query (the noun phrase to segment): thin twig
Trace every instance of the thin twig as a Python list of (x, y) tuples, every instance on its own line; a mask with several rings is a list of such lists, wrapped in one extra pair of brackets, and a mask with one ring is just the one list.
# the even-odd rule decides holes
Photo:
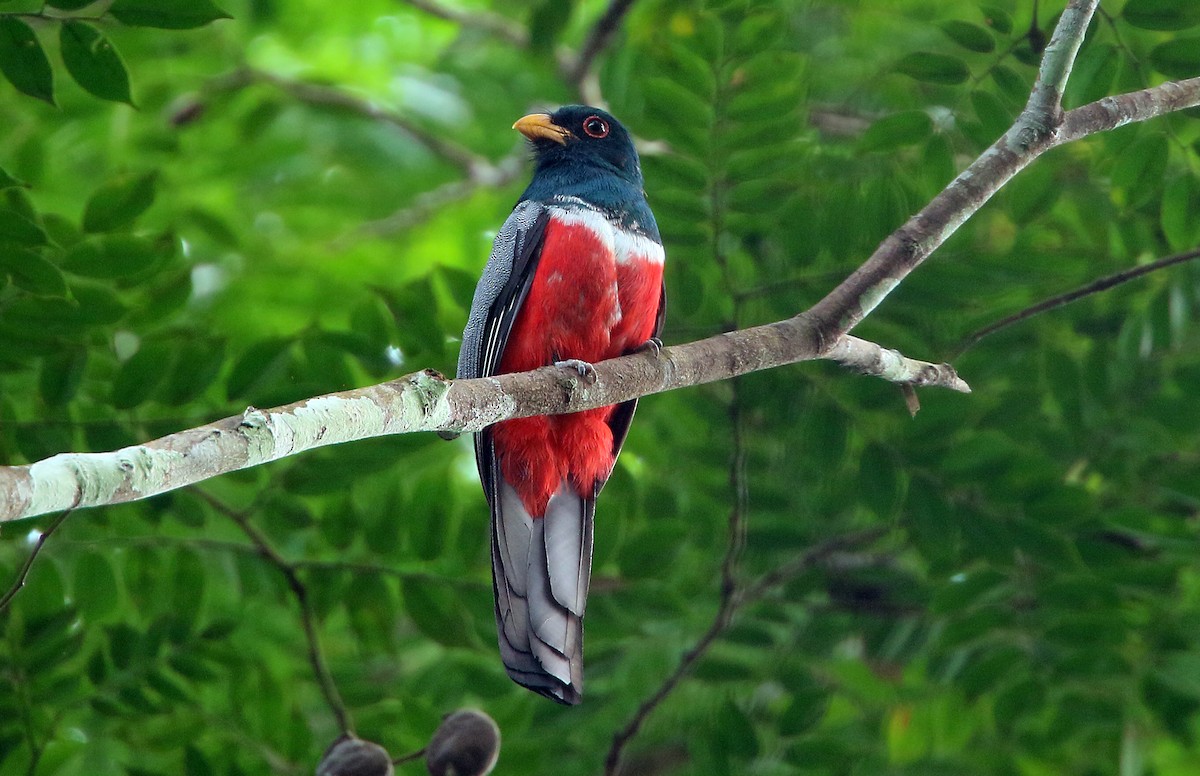
[(408, 762), (417, 760), (425, 756), (426, 748), (424, 747), (416, 751), (393, 759), (392, 762), (393, 765), (400, 765)]
[(738, 602), (739, 607), (758, 601), (774, 588), (785, 584), (809, 570), (817, 563), (833, 554), (869, 545), (888, 533), (887, 527), (874, 527), (830, 538), (822, 542), (788, 562), (764, 574), (754, 583), (746, 587)]
[[(297, 572), (314, 571), (342, 571), (360, 575), (367, 574), (378, 574), (406, 581), (420, 581), (472, 591), (491, 589), (490, 583), (483, 580), (464, 577), (460, 575), (450, 576), (418, 571), (402, 570), (390, 565), (347, 560), (315, 559), (298, 559), (289, 562)], [(84, 547), (111, 546), (127, 547), (132, 546), (163, 548), (182, 545), (199, 551), (237, 553), (261, 558), (261, 552), (256, 545), (199, 537), (156, 536), (120, 537), (81, 540), (65, 538), (58, 539), (59, 545)]]
[(1061, 109), (1062, 91), (1098, 0), (1069, 0), (1052, 35), (1027, 105), (1012, 127), (914, 216), (882, 242), (869, 259), (807, 312), (819, 328), (819, 338), (830, 342), (850, 331), (914, 270), (1013, 177), (1051, 147), (1061, 144), (1065, 121)]
[(463, 27), (479, 29), (502, 39), (516, 46), (523, 48), (529, 45), (529, 37), (527, 31), (518, 23), (498, 14), (477, 10), (468, 11), (444, 5), (433, 0), (399, 0), (404, 4), (421, 11), (431, 16), (456, 23)]
[(211, 83), (209, 88), (222, 91), (234, 91), (253, 84), (266, 84), (278, 89), (307, 105), (346, 112), (368, 119), (392, 125), (401, 130), (439, 156), (470, 173), (476, 169), (490, 167), (489, 162), (469, 149), (445, 138), (442, 134), (426, 129), (402, 114), (389, 110), (370, 100), (350, 93), (338, 87), (288, 78), (248, 66), (241, 66)]
[(299, 577), (295, 565), (283, 557), (274, 547), (264, 533), (251, 523), (246, 514), (233, 508), (205, 491), (197, 489), (195, 492), (215, 509), (229, 518), (246, 534), (261, 556), (275, 566), (284, 577), (299, 606), (302, 623), (306, 636), (309, 660), (319, 685), (341, 731), (346, 734), (353, 735), (353, 726), (347, 709), (325, 660), (320, 644), (307, 588)]
[(493, 164), (477, 165), (470, 170), (467, 178), (449, 182), (417, 196), (411, 204), (383, 218), (365, 222), (354, 229), (350, 234), (337, 238), (334, 242), (334, 248), (344, 247), (353, 235), (362, 234), (378, 237), (387, 237), (410, 229), (440, 212), (445, 206), (466, 199), (483, 188), (502, 188), (515, 180), (523, 170), (526, 157), (525, 153), (514, 153)]
[(17, 577), (11, 587), (0, 599), (0, 611), (4, 610), (10, 603), (16, 595), (24, 586), (31, 568), (36, 558), (48, 539), (73, 511), (72, 508), (64, 511), (51, 520), (46, 530), (39, 535), (33, 547), (18, 573)]
[(577, 58), (564, 77), (569, 85), (582, 95), (586, 101), (593, 102), (600, 102), (598, 89), (585, 89), (585, 83), (588, 79), (597, 58), (609, 44), (632, 6), (635, 0), (611, 0), (610, 4), (592, 28)]
[(1049, 298), (982, 328), (968, 336), (955, 352), (956, 357), (975, 345), (982, 339), (1007, 327), (1048, 311), (1059, 308), (1079, 299), (1104, 291), (1158, 270), (1200, 258), (1200, 248), (1190, 251), (1159, 259), (1155, 261), (1101, 278), (1071, 291)]
[(627, 724), (615, 733), (605, 761), (605, 776), (615, 776), (618, 772), (622, 750), (656, 708), (683, 680), (697, 662), (730, 625), (736, 612), (745, 605), (757, 601), (775, 587), (786, 583), (804, 573), (830, 554), (871, 543), (887, 533), (887, 528), (877, 527), (831, 538), (811, 548), (791, 561), (763, 575), (754, 584), (747, 586), (738, 594), (722, 598), (718, 611), (709, 627), (692, 648), (687, 651), (676, 668), (650, 697), (642, 703)]

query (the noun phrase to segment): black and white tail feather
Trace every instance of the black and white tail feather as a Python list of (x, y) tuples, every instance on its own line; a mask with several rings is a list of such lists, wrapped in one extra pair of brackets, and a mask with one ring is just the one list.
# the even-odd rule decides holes
[(503, 662), (510, 676), (525, 687), (564, 704), (577, 704), (582, 698), (583, 666), (582, 662), (583, 630), (582, 625), (591, 569), (595, 498), (583, 499), (564, 486), (550, 498), (544, 518), (532, 520), (514, 490), (497, 476), (493, 481), (498, 485), (492, 505), (492, 559), (498, 639)]
[[(502, 659), (511, 678), (527, 688), (564, 704), (578, 704), (582, 690), (582, 622), (590, 579), (595, 495), (583, 499), (564, 483), (549, 500), (544, 518), (533, 520), (512, 487), (503, 480), (495, 453), (490, 428), (475, 435), (477, 465), (491, 511), (493, 580), (498, 638)], [(510, 332), (529, 289), (536, 268), (549, 211), (542, 203), (526, 201), (519, 204), (500, 230), (474, 299), (460, 354), (458, 373), (459, 378), (490, 376), (497, 371)]]

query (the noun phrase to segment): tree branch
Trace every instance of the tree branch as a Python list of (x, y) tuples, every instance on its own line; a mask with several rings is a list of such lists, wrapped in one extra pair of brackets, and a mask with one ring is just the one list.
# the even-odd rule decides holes
[(1145, 121), (1165, 114), (1200, 105), (1200, 77), (1172, 82), (1167, 82), (1151, 88), (1104, 98), (1067, 112), (1056, 132), (1054, 146), (1080, 139), (1089, 135), (1118, 128), (1130, 123)]
[[(472, 168), (466, 179), (451, 181), (417, 196), (411, 204), (381, 219), (365, 222), (351, 232), (351, 234), (366, 234), (383, 237), (402, 232), (428, 219), (445, 206), (469, 197), (481, 188), (498, 188), (507, 185), (516, 179), (524, 169), (525, 153), (515, 153), (495, 163)], [(348, 238), (344, 235), (334, 242), (343, 244)]]
[(308, 656), (314, 675), (341, 732), (345, 734), (353, 734), (353, 728), (348, 711), (342, 699), (323, 655), (307, 588), (297, 573), (296, 565), (286, 560), (275, 548), (264, 534), (250, 522), (247, 513), (235, 509), (202, 490), (197, 490), (198, 495), (218, 511), (225, 515), (238, 526), (254, 546), (258, 554), (277, 569), (284, 577), (297, 602), (308, 647)]
[(401, 0), (402, 3), (419, 10), (431, 16), (456, 23), (463, 27), (477, 28), (504, 40), (509, 43), (523, 48), (529, 45), (528, 32), (518, 23), (498, 14), (478, 10), (468, 11), (444, 5), (434, 0)]
[(1059, 125), (1061, 91), (1098, 0), (1070, 0), (1058, 23), (1041, 65), (1037, 82), (1026, 107), (1012, 127), (928, 204), (885, 240), (862, 266), (810, 310), (814, 320), (822, 323), (821, 336), (829, 341), (850, 331), (904, 279), (1006, 183), (1042, 153), (1054, 145), (1054, 129)]
[(605, 761), (605, 776), (613, 776), (619, 772), (620, 758), (626, 744), (638, 731), (650, 715), (687, 675), (693, 667), (730, 625), (736, 612), (745, 605), (757, 601), (774, 588), (805, 572), (832, 554), (870, 544), (887, 532), (882, 528), (874, 528), (834, 537), (813, 546), (787, 563), (769, 572), (739, 593), (722, 594), (721, 603), (712, 623), (695, 645), (684, 654), (679, 664), (654, 693), (643, 702), (630, 720), (615, 734)]
[[(597, 364), (594, 384), (583, 384), (573, 372), (547, 367), (532, 372), (452, 382), (429, 370), (380, 385), (319, 397), (268, 411), (249, 408), (243, 415), (110, 453), (58, 455), (29, 465), (0, 467), (0, 522), (81, 506), (93, 506), (139, 499), (317, 447), (388, 434), (438, 430), (475, 431), (504, 419), (577, 411), (801, 361), (826, 357), (907, 385), (926, 383), (964, 389), (951, 367), (910, 362), (863, 341), (843, 337), (1003, 185), (1044, 151), (1088, 134), (1200, 104), (1199, 77), (1102, 100), (1066, 113), (1060, 122), (1037, 112), (1047, 99), (1033, 99), (1012, 128), (908, 222), (886, 239), (867, 261), (809, 311), (788, 319), (666, 349), (658, 356), (641, 353)], [(1077, 51), (1066, 32), (1082, 35), (1096, 0), (1071, 0), (1052, 39), (1059, 43), (1042, 67), (1042, 84), (1059, 84), (1071, 66), (1051, 61)]]
[[(0, 522), (56, 511), (73, 506), (93, 506), (137, 500), (199, 482), (223, 473), (255, 466), (315, 448), (384, 435), (430, 431), (472, 432), (509, 418), (568, 413), (603, 406), (654, 393), (726, 379), (737, 375), (825, 356), (805, 315), (664, 349), (659, 356), (645, 352), (595, 364), (595, 383), (585, 383), (574, 370), (553, 367), (480, 379), (452, 381), (429, 369), (378, 385), (316, 397), (269, 410), (248, 408), (243, 414), (109, 453), (61, 454), (29, 465), (0, 467)], [(925, 371), (949, 369), (925, 364)]]
[(40, 533), (29, 555), (18, 572), (17, 576), (10, 588), (0, 599), (0, 612), (5, 609), (24, 586), (34, 561), (49, 538), (71, 513), (72, 509), (67, 509), (52, 520), (44, 532)]
[(564, 75), (566, 82), (590, 103), (599, 102), (599, 88), (591, 89), (586, 86), (596, 59), (610, 43), (621, 23), (631, 8), (635, 0), (612, 0), (603, 14), (595, 23), (576, 59)]
[(282, 91), (303, 103), (315, 107), (341, 111), (391, 125), (401, 130), (438, 155), (472, 175), (493, 167), (488, 160), (437, 133), (428, 130), (399, 113), (385, 108), (370, 100), (350, 93), (337, 87), (287, 78), (255, 68), (243, 66), (212, 82), (211, 89), (236, 91), (252, 84), (266, 84)]
[(1066, 305), (1081, 298), (1098, 293), (1158, 270), (1200, 258), (1200, 248), (1164, 258), (1101, 278), (1076, 289), (1046, 299), (980, 329), (969, 335), (956, 351), (956, 356), (971, 348), (982, 339), (1002, 329), (1040, 314)]

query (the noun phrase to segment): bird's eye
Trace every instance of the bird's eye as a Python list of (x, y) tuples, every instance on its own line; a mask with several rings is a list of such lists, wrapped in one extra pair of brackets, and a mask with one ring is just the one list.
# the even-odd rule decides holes
[(599, 139), (606, 137), (609, 133), (609, 126), (607, 122), (598, 116), (593, 115), (585, 119), (582, 126), (585, 133), (590, 137)]

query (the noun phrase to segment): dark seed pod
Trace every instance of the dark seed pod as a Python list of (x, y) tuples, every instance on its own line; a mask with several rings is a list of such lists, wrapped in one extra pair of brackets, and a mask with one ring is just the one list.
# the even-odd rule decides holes
[(343, 735), (328, 748), (316, 770), (316, 776), (393, 776), (394, 770), (391, 758), (387, 751), (377, 744), (348, 735)]
[(500, 731), (495, 722), (486, 714), (472, 710), (459, 710), (445, 717), (426, 748), (426, 760), (428, 771), (432, 776), (484, 776), (491, 772), (496, 763), (500, 747)]

